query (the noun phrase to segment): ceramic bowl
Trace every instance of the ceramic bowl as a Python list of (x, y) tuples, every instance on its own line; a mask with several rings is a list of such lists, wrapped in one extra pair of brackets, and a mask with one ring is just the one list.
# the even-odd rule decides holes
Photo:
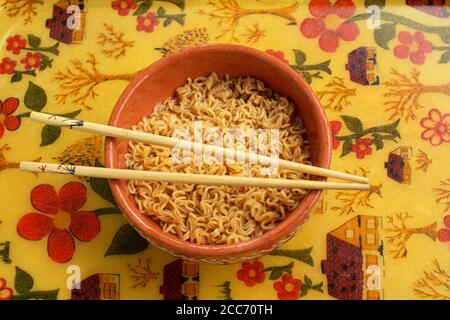
[[(331, 157), (331, 134), (327, 119), (320, 104), (310, 88), (300, 75), (287, 64), (276, 58), (257, 50), (243, 46), (223, 44), (214, 44), (190, 48), (170, 55), (154, 63), (139, 73), (122, 94), (113, 110), (108, 125), (129, 128), (151, 113), (155, 105), (173, 95), (176, 88), (184, 84), (188, 78), (207, 76), (214, 71), (220, 78), (227, 74), (232, 77), (249, 76), (262, 80), (269, 87), (295, 104), (298, 115), (302, 118), (307, 131), (306, 135), (310, 143), (310, 159), (315, 166), (329, 168)], [(143, 237), (149, 240), (152, 244), (177, 257), (197, 262), (218, 263), (231, 263), (256, 258), (271, 251), (291, 238), (305, 223), (315, 207), (321, 194), (320, 190), (310, 191), (293, 211), (273, 229), (254, 239), (237, 244), (223, 245), (200, 245), (180, 240), (173, 235), (163, 232), (158, 224), (149, 217), (140, 212), (127, 188), (127, 180), (110, 180), (109, 183), (116, 201), (127, 219)], [(128, 146), (127, 141), (122, 139), (106, 138), (105, 155), (106, 166), (112, 168), (126, 168), (124, 156), (127, 152)]]

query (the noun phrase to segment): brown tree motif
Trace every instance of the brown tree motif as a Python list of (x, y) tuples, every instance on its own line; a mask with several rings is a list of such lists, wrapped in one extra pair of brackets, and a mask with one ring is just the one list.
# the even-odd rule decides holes
[[(353, 213), (356, 209), (361, 208), (374, 208), (371, 204), (371, 197), (375, 194), (382, 197), (381, 193), (382, 183), (374, 185), (370, 185), (369, 190), (342, 191), (337, 191), (334, 193), (334, 197), (339, 203), (339, 205), (331, 207), (331, 210), (338, 213), (340, 215), (347, 215)], [(358, 175), (366, 177), (370, 172), (360, 167), (352, 173)]]
[(98, 71), (96, 58), (92, 53), (88, 53), (88, 57), (84, 63), (78, 59), (71, 60), (69, 65), (65, 71), (58, 70), (54, 75), (52, 79), (59, 87), (60, 93), (56, 94), (55, 98), (58, 103), (65, 104), (70, 99), (75, 104), (80, 104), (86, 108), (91, 109), (88, 103), (88, 99), (94, 99), (97, 95), (95, 88), (100, 84), (108, 81), (117, 80), (131, 81), (137, 73), (123, 74), (106, 74)]
[(328, 204), (327, 201), (327, 190), (323, 190), (319, 201), (314, 213), (318, 214), (322, 214), (326, 213)]
[(439, 85), (427, 85), (422, 83), (419, 79), (420, 73), (417, 69), (413, 69), (409, 76), (400, 72), (393, 68), (392, 67), (391, 73), (394, 77), (393, 79), (384, 83), (389, 90), (389, 91), (383, 95), (389, 100), (384, 102), (386, 112), (389, 113), (390, 120), (400, 118), (406, 121), (416, 119), (416, 111), (424, 106), (418, 102), (423, 93), (440, 93), (450, 96), (450, 83)]
[(348, 88), (345, 84), (343, 78), (333, 77), (330, 82), (325, 85), (326, 89), (324, 90), (316, 91), (316, 94), (321, 102), (324, 109), (331, 109), (335, 111), (342, 111), (344, 107), (345, 107), (351, 104), (347, 99), (351, 96), (356, 96), (356, 88)]
[(217, 22), (218, 26), (222, 28), (221, 32), (215, 39), (220, 39), (228, 36), (230, 41), (240, 42), (236, 35), (236, 30), (242, 18), (251, 15), (256, 15), (256, 14), (277, 16), (287, 20), (290, 23), (295, 24), (296, 22), (293, 12), (298, 8), (299, 4), (297, 1), (291, 5), (283, 7), (262, 9), (250, 8), (243, 7), (238, 0), (208, 0), (207, 4), (213, 8), (211, 11), (206, 11), (202, 9), (197, 12), (201, 15), (207, 16), (212, 20)]
[(152, 280), (157, 279), (158, 273), (153, 272), (150, 267), (151, 263), (151, 259), (149, 258), (143, 261), (140, 257), (137, 262), (138, 263), (133, 264), (127, 263), (127, 266), (131, 273), (131, 277), (135, 282), (132, 287), (135, 288), (139, 287), (144, 288), (146, 287), (148, 283)]
[(419, 149), (416, 157), (416, 161), (417, 165), (416, 170), (426, 173), (430, 164), (432, 163), (432, 159), (428, 158), (428, 155), (423, 151)]
[(127, 49), (134, 47), (134, 41), (129, 41), (124, 39), (124, 32), (114, 30), (113, 25), (108, 24), (104, 23), (105, 32), (100, 32), (97, 38), (97, 43), (104, 48), (102, 51), (106, 56), (118, 59), (126, 55)]
[(8, 144), (6, 144), (0, 147), (0, 171), (3, 170), (10, 168), (17, 168), (19, 167), (18, 163), (12, 163), (7, 161), (5, 156), (4, 153), (5, 151), (9, 151), (11, 149)]
[(45, 0), (4, 0), (0, 5), (0, 9), (3, 9), (9, 17), (13, 17), (20, 16), (25, 17), (24, 24), (32, 23), (33, 18), (37, 14), (36, 10), (35, 5), (43, 5)]
[(419, 280), (414, 283), (413, 291), (415, 295), (423, 299), (442, 300), (450, 300), (450, 270), (445, 271), (440, 265), (438, 261), (435, 258), (432, 262), (433, 270), (428, 272), (423, 270), (423, 276)]
[(250, 44), (254, 44), (258, 42), (260, 39), (265, 37), (266, 35), (266, 31), (260, 28), (259, 24), (258, 23), (254, 23), (252, 27), (248, 27), (247, 25), (247, 32), (241, 35), (247, 39), (245, 41)]
[(394, 259), (405, 258), (407, 255), (407, 250), (406, 246), (408, 241), (412, 235), (418, 234), (422, 234), (427, 236), (434, 241), (436, 240), (437, 236), (437, 222), (421, 227), (410, 227), (406, 226), (406, 220), (412, 218), (407, 212), (401, 212), (386, 216), (386, 220), (389, 227), (384, 229), (386, 233), (386, 239), (389, 244), (392, 244), (393, 248), (390, 252)]
[(377, 185), (370, 185), (369, 190), (349, 191), (339, 191), (335, 193), (335, 199), (339, 201), (341, 205), (331, 207), (331, 210), (335, 211), (340, 215), (347, 215), (355, 212), (355, 209), (360, 208), (374, 208), (370, 203), (372, 195), (376, 194), (381, 197), (381, 191), (382, 185), (381, 183)]
[[(18, 162), (11, 162), (7, 160), (4, 154), (5, 151), (9, 151), (11, 149), (8, 144), (6, 144), (0, 147), (0, 171), (8, 169), (16, 169), (20, 167), (20, 163)], [(39, 157), (33, 160), (35, 162), (39, 162), (43, 158)], [(37, 176), (37, 173), (33, 173), (33, 174)]]
[(437, 204), (439, 204), (444, 205), (445, 209), (444, 208), (444, 212), (446, 212), (450, 211), (450, 178), (446, 178), (445, 180), (441, 180), (440, 183), (440, 187), (436, 188), (433, 188), (433, 192), (435, 193), (435, 200)]

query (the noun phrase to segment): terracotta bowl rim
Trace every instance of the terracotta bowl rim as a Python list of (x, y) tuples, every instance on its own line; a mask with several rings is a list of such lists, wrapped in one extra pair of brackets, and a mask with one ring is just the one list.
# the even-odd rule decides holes
[[(126, 199), (128, 191), (122, 188), (119, 181), (110, 179), (109, 183), (114, 197), (126, 218), (137, 230), (142, 236), (176, 254), (194, 258), (211, 258), (211, 259), (243, 255), (269, 248), (287, 237), (300, 225), (308, 219), (321, 194), (321, 190), (310, 191), (294, 210), (289, 213), (284, 220), (273, 229), (254, 239), (235, 244), (217, 245), (200, 245), (178, 239), (173, 235), (163, 232), (157, 224), (153, 226), (146, 223), (145, 219), (150, 219), (129, 205)], [(331, 131), (324, 111), (312, 90), (301, 76), (287, 64), (274, 57), (256, 49), (244, 46), (232, 44), (207, 44), (186, 49), (169, 55), (153, 63), (138, 73), (120, 96), (110, 116), (109, 125), (115, 126), (126, 102), (140, 84), (144, 80), (152, 74), (163, 71), (165, 67), (173, 62), (191, 55), (201, 54), (207, 52), (215, 52), (232, 51), (246, 54), (254, 58), (262, 60), (266, 63), (274, 65), (296, 83), (299, 88), (304, 91), (313, 110), (321, 120), (318, 126), (322, 136), (321, 143), (325, 145), (323, 156), (318, 162), (324, 168), (330, 168), (332, 150), (331, 145)], [(117, 157), (114, 151), (114, 138), (105, 138), (105, 161), (106, 167), (111, 167), (113, 159)]]

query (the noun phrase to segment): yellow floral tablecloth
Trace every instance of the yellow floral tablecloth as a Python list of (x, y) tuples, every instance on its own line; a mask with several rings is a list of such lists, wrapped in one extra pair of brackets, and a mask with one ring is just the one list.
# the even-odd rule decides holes
[[(384, 299), (450, 299), (450, 162), (450, 23), (448, 1), (442, 0), (304, 0), (163, 0), (107, 0), (103, 1), (51, 0), (0, 0), (0, 7), (0, 171), (0, 299)], [(193, 45), (216, 42), (242, 44), (259, 49), (282, 60), (296, 70), (311, 84), (328, 116), (333, 133), (333, 168), (370, 176), (371, 191), (326, 191), (316, 212), (295, 237), (280, 249), (255, 261), (224, 266), (191, 264), (174, 258), (151, 246), (128, 225), (118, 210), (105, 180), (34, 174), (17, 170), (19, 160), (35, 160), (99, 166), (103, 164), (103, 137), (70, 132), (28, 121), (31, 110), (60, 114), (105, 123), (120, 94), (137, 72), (163, 56)]]

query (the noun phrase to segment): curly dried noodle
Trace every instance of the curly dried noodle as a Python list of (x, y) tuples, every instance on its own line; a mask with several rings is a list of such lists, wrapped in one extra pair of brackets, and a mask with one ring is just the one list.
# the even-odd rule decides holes
[[(174, 235), (183, 240), (205, 245), (212, 244), (230, 244), (252, 239), (275, 227), (288, 213), (294, 209), (307, 192), (301, 189), (287, 189), (196, 185), (130, 180), (128, 188), (141, 212), (153, 218), (161, 227), (163, 231)], [(131, 129), (167, 136), (171, 136), (177, 128), (189, 128), (193, 137), (193, 121), (201, 120), (203, 128), (210, 127), (244, 129), (279, 129), (279, 158), (308, 164), (309, 152), (308, 141), (304, 140), (305, 129), (300, 118), (295, 115), (295, 107), (291, 102), (266, 87), (262, 81), (249, 77), (243, 77), (231, 79), (227, 76), (222, 81), (213, 73), (208, 77), (199, 77), (193, 80), (189, 78), (187, 83), (177, 89), (174, 98), (169, 98), (156, 106), (152, 114), (144, 118)], [(217, 163), (211, 164), (174, 164), (171, 158), (171, 149), (135, 142), (129, 142), (129, 151), (126, 155), (126, 164), (129, 169), (205, 174), (262, 177), (261, 165)], [(279, 169), (272, 177), (295, 179), (308, 179), (305, 174)]]

